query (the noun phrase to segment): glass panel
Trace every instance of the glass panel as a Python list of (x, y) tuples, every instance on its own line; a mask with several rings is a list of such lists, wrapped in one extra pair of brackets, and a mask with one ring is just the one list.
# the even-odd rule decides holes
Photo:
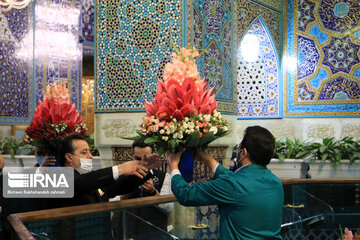
[[(36, 239), (112, 239), (116, 240), (143, 239), (149, 240), (154, 239), (210, 239), (215, 240), (220, 239), (219, 232), (219, 211), (217, 206), (185, 207), (175, 202), (175, 207), (169, 215), (161, 215), (161, 210), (157, 211), (157, 205), (142, 207), (137, 207), (126, 210), (119, 209), (111, 211), (105, 211), (78, 216), (38, 222), (27, 223), (26, 226)], [(360, 184), (314, 184), (312, 185), (301, 185), (285, 186), (285, 197), (282, 224), (282, 233), (283, 239), (316, 239), (321, 235), (325, 239), (340, 239), (339, 224), (343, 230), (345, 226), (354, 232), (360, 232), (360, 219), (359, 192)]]

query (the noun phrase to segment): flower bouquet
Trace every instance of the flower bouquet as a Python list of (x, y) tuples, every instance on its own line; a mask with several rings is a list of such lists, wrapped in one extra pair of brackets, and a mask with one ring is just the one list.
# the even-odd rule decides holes
[[(32, 122), (25, 131), (24, 142), (40, 148), (49, 154), (56, 156), (56, 149), (60, 141), (67, 136), (73, 134), (77, 133), (87, 137), (86, 133), (87, 129), (85, 123), (82, 122), (82, 118), (76, 109), (74, 104), (70, 102), (70, 97), (65, 83), (57, 83), (55, 82), (47, 86), (44, 96), (44, 102), (39, 101), (39, 105), (36, 107)], [(55, 165), (60, 165), (57, 161)]]
[[(206, 148), (208, 144), (220, 137), (225, 136), (228, 132), (228, 123), (217, 110), (217, 103), (212, 89), (206, 90), (207, 84), (204, 79), (200, 78), (195, 62), (198, 52), (194, 49), (188, 49), (182, 48), (179, 52), (174, 45), (175, 52), (172, 55), (172, 62), (166, 64), (164, 70), (163, 81), (159, 80), (155, 97), (153, 101), (145, 103), (146, 114), (140, 124), (140, 128), (137, 132), (138, 136), (127, 139), (138, 140), (142, 140), (146, 143), (154, 145), (158, 153), (162, 154), (168, 151), (175, 153), (185, 149), (191, 152), (185, 152), (183, 156), (190, 155), (193, 150)], [(182, 159), (180, 163), (180, 172), (182, 166), (192, 171), (192, 161)], [(193, 177), (191, 171), (190, 176), (188, 180)]]

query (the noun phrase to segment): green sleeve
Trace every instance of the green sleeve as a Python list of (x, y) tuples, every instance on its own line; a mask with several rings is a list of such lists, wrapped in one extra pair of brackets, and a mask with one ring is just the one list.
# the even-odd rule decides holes
[(216, 178), (221, 175), (224, 174), (230, 173), (231, 172), (230, 170), (225, 168), (225, 167), (220, 164), (219, 164), (215, 172), (214, 177), (215, 178)]
[(177, 175), (173, 176), (171, 183), (172, 192), (178, 200), (180, 204), (187, 206), (192, 206), (211, 205), (218, 204), (235, 203), (238, 198), (238, 193), (234, 191), (235, 187), (235, 183), (231, 178), (232, 173), (226, 174), (222, 171), (224, 171), (219, 164), (220, 168), (216, 170), (215, 179), (211, 181), (207, 182), (199, 182), (191, 185), (186, 182), (181, 175)]

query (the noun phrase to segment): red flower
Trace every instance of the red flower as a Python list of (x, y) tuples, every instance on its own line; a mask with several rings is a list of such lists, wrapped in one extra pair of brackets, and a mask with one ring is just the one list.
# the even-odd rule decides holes
[(213, 93), (213, 89), (206, 90), (206, 83), (203, 79), (198, 90), (195, 83), (192, 78), (188, 77), (181, 84), (177, 81), (172, 79), (166, 83), (159, 81), (154, 101), (145, 103), (145, 109), (147, 113), (147, 116), (155, 116), (160, 118), (160, 120), (170, 120), (171, 117), (175, 118), (179, 121), (183, 120), (185, 116), (188, 117), (192, 114), (198, 115), (198, 113), (207, 114), (212, 114), (213, 111), (217, 109), (217, 102)]
[(69, 102), (58, 102), (47, 99), (43, 102), (39, 101), (39, 105), (36, 107), (32, 122), (26, 130), (26, 134), (33, 140), (44, 140), (51, 141), (55, 139), (62, 138), (74, 133), (78, 133), (86, 137), (86, 128), (79, 113), (75, 108), (75, 105)]

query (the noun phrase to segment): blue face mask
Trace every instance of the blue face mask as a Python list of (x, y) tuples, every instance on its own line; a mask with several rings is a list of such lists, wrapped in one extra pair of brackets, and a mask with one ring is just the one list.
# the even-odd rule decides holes
[(233, 163), (230, 163), (229, 170), (233, 171), (234, 172), (237, 168), (237, 159), (235, 158)]
[(37, 156), (36, 159), (37, 157), (37, 161), (40, 166), (42, 162), (43, 162), (45, 158), (45, 156)]

